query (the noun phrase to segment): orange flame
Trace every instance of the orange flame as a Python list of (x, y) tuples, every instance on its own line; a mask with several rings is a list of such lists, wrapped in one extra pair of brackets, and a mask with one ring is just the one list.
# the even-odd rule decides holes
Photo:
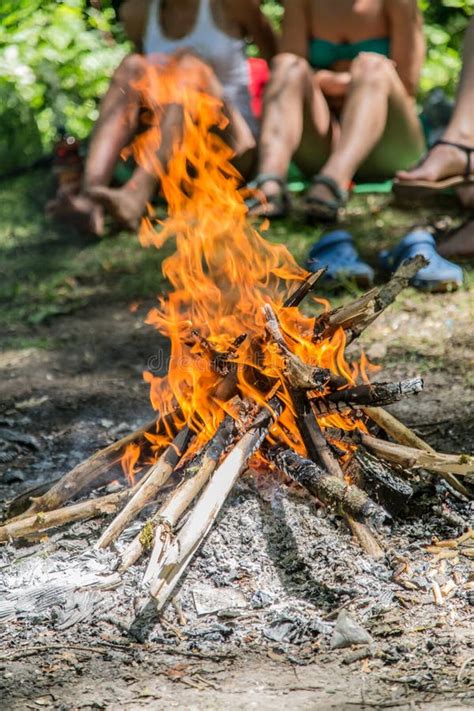
[[(172, 288), (169, 297), (159, 299), (159, 305), (148, 313), (147, 320), (171, 341), (171, 354), (167, 377), (158, 377), (147, 371), (143, 376), (149, 384), (152, 406), (163, 414), (177, 411), (175, 425), (188, 424), (199, 433), (201, 443), (213, 435), (224, 414), (216, 389), (221, 378), (212, 367), (208, 349), (221, 353), (228, 352), (237, 337), (245, 333), (247, 338), (233, 355), (240, 394), (262, 404), (263, 396), (251, 376), (256, 372), (273, 379), (282, 377), (283, 361), (275, 347), (264, 340), (265, 326), (262, 307), (270, 302), (278, 316), (285, 339), (290, 349), (308, 364), (328, 368), (352, 385), (356, 374), (344, 358), (345, 334), (341, 328), (333, 336), (315, 344), (312, 338), (315, 317), (304, 316), (296, 307), (284, 308), (284, 300), (307, 274), (295, 261), (286, 246), (265, 241), (247, 219), (247, 210), (239, 190), (241, 178), (231, 163), (232, 151), (216, 132), (216, 125), (221, 131), (227, 123), (221, 102), (205, 92), (208, 69), (203, 65), (192, 72), (181, 73), (178, 62), (170, 59), (148, 69), (136, 86), (151, 119), (147, 130), (140, 134), (129, 149), (139, 164), (159, 177), (161, 188), (168, 205), (168, 218), (164, 221), (155, 220), (151, 209), (142, 222), (139, 237), (142, 246), (161, 248), (167, 240), (175, 239), (176, 251), (163, 261), (163, 273)], [(296, 425), (289, 395), (284, 392), (285, 410), (271, 431), (272, 436), (290, 444), (298, 451), (306, 452)], [(162, 120), (166, 107), (180, 105), (183, 130), (175, 132), (171, 154), (165, 166), (160, 157)], [(336, 413), (318, 420), (322, 426), (350, 430), (365, 425)], [(195, 334), (196, 329), (209, 346), (206, 350)], [(314, 299), (326, 310), (330, 307), (326, 301)]]
[(136, 473), (139, 471), (139, 467), (136, 466), (139, 459), (141, 450), (139, 445), (135, 443), (129, 443), (127, 446), (121, 460), (122, 469), (130, 486), (134, 486)]

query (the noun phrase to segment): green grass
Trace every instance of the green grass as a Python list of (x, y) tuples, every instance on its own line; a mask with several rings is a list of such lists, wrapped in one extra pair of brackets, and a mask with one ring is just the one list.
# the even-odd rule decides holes
[[(0, 326), (4, 332), (23, 330), (49, 321), (56, 316), (74, 312), (94, 302), (132, 301), (152, 297), (164, 288), (160, 262), (172, 249), (172, 243), (159, 252), (152, 248), (142, 249), (135, 235), (123, 232), (100, 240), (84, 237), (73, 230), (52, 224), (44, 215), (44, 204), (53, 191), (52, 178), (49, 171), (37, 170), (16, 178), (0, 182)], [(341, 226), (350, 230), (363, 257), (376, 267), (378, 250), (394, 244), (413, 224), (424, 224), (443, 214), (457, 215), (458, 209), (452, 201), (447, 204), (408, 210), (393, 207), (388, 195), (356, 195), (351, 201), (346, 219)], [(294, 218), (272, 224), (266, 235), (271, 242), (285, 242), (300, 263), (304, 263), (309, 247), (325, 230), (321, 227), (310, 227)], [(410, 298), (418, 305), (422, 305), (427, 296), (412, 291)], [(337, 303), (347, 296), (347, 291), (330, 296)], [(356, 287), (348, 285), (350, 292), (357, 293)], [(468, 283), (472, 283), (472, 270), (468, 275)]]

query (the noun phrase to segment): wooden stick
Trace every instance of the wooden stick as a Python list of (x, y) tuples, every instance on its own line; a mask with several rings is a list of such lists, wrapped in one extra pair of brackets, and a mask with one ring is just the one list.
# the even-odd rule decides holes
[(292, 450), (278, 445), (265, 449), (265, 456), (276, 465), (279, 469), (308, 490), (311, 494), (315, 496), (323, 503), (341, 510), (343, 514), (348, 514), (358, 520), (363, 520), (378, 526), (387, 518), (387, 514), (383, 509), (370, 499), (366, 493), (356, 486), (348, 484), (338, 477), (331, 475), (327, 471), (308, 459), (302, 457)]
[(115, 513), (121, 504), (129, 497), (132, 490), (126, 490), (99, 497), (48, 512), (41, 512), (9, 522), (0, 527), (0, 542), (5, 542), (25, 536), (32, 533), (45, 531), (66, 524), (99, 516)]
[(43, 495), (32, 500), (31, 504), (27, 510), (18, 517), (18, 519), (28, 516), (36, 512), (43, 512), (59, 508), (64, 503), (80, 492), (110, 468), (120, 461), (124, 448), (130, 443), (142, 439), (145, 432), (150, 431), (156, 426), (156, 419), (147, 423), (133, 432), (108, 446), (104, 449), (98, 451), (86, 460), (76, 466), (62, 477)]
[(357, 521), (349, 515), (346, 515), (346, 521), (353, 535), (358, 542), (363, 551), (373, 559), (378, 560), (384, 557), (385, 555), (384, 551), (367, 525), (361, 522)]
[(402, 263), (387, 283), (381, 287), (373, 289), (355, 301), (324, 314), (315, 320), (314, 333), (313, 337), (315, 341), (320, 341), (330, 337), (340, 328), (345, 329), (347, 345), (356, 338), (391, 304), (420, 269), (428, 264), (427, 260), (420, 254)]
[(282, 410), (282, 406), (278, 398), (272, 398), (268, 404), (269, 409), (263, 409), (257, 416), (248, 432), (244, 434), (215, 471), (208, 485), (195, 506), (188, 520), (181, 530), (165, 556), (160, 562), (151, 581), (150, 592), (155, 601), (158, 610), (162, 609), (191, 560), (194, 554), (208, 533), (241, 472), (243, 471), (251, 455), (257, 450), (268, 433), (274, 417), (278, 417)]
[(234, 422), (231, 417), (227, 415), (213, 439), (207, 448), (195, 474), (184, 480), (176, 490), (172, 492), (164, 504), (152, 518), (147, 521), (143, 528), (123, 552), (119, 572), (123, 572), (136, 562), (147, 548), (153, 547), (151, 559), (143, 583), (149, 576), (148, 571), (153, 562), (153, 569), (162, 555), (166, 542), (171, 540), (170, 532), (185, 511), (207, 482), (217, 465), (218, 461), (234, 432)]
[(404, 381), (366, 384), (330, 393), (322, 397), (311, 397), (313, 410), (317, 415), (322, 416), (336, 412), (342, 412), (365, 405), (384, 405), (396, 402), (405, 397), (418, 394), (423, 388), (423, 380), (419, 378), (412, 378)]
[(407, 427), (393, 415), (381, 407), (363, 406), (362, 411), (390, 436), (400, 444), (409, 446), (429, 452), (436, 452), (432, 447), (418, 436), (412, 430)]
[[(436, 452), (433, 448), (389, 412), (380, 407), (362, 407), (364, 413), (368, 416), (391, 437), (399, 443), (429, 452)], [(468, 499), (472, 497), (472, 493), (464, 485), (455, 475), (450, 473), (446, 474), (439, 473), (449, 485)]]
[(298, 306), (327, 270), (326, 266), (314, 272), (311, 272), (295, 291), (288, 297), (284, 303), (284, 308)]
[(423, 468), (441, 474), (454, 473), (460, 475), (467, 475), (474, 472), (474, 457), (466, 454), (448, 454), (435, 452), (429, 452), (381, 440), (366, 434), (360, 434), (362, 444), (382, 459), (401, 466), (406, 469)]
[(146, 503), (150, 502), (156, 495), (160, 488), (168, 479), (183, 454), (187, 448), (193, 435), (191, 429), (186, 426), (178, 434), (162, 454), (157, 462), (152, 466), (145, 479), (140, 482), (139, 487), (123, 509), (108, 526), (99, 539), (95, 547), (99, 549), (108, 547), (120, 534), (129, 522), (133, 519)]

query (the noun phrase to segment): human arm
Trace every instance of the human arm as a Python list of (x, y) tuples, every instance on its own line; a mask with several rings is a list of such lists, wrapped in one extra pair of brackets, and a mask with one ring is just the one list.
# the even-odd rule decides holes
[(148, 18), (150, 0), (126, 0), (121, 5), (119, 11), (119, 18), (123, 25), (126, 34), (128, 38), (134, 45), (137, 51), (141, 52), (142, 48), (143, 38), (145, 34)]
[(421, 14), (417, 6), (416, 0), (386, 0), (386, 9), (390, 30), (390, 56), (394, 63), (401, 80), (410, 96), (414, 96), (418, 89), (421, 70), (425, 56), (425, 44)]
[(262, 57), (268, 61), (276, 54), (277, 48), (277, 40), (276, 35), (269, 21), (263, 13), (261, 9), (261, 0), (236, 0), (234, 4), (234, 11), (236, 19), (243, 29), (244, 35), (250, 38), (257, 46)]
[(307, 59), (308, 55), (309, 29), (309, 10), (307, 0), (284, 0), (284, 13), (282, 27), (282, 34), (279, 46), (279, 51), (283, 53), (291, 53)]

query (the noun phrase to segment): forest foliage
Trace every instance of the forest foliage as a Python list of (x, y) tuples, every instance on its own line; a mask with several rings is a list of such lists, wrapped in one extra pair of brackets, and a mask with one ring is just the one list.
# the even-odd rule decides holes
[[(63, 126), (78, 138), (86, 138), (97, 116), (98, 100), (105, 91), (112, 72), (130, 48), (116, 17), (117, 2), (110, 0), (92, 2), (85, 0), (0, 0), (0, 161), (2, 173), (23, 164), (30, 164), (41, 155), (50, 151), (59, 127)], [(428, 51), (421, 84), (420, 101), (433, 87), (442, 87), (449, 96), (454, 93), (461, 62), (460, 57), (463, 35), (470, 16), (474, 11), (474, 0), (418, 0), (424, 17)], [(281, 22), (282, 6), (277, 0), (263, 0), (264, 9), (276, 27)]]

